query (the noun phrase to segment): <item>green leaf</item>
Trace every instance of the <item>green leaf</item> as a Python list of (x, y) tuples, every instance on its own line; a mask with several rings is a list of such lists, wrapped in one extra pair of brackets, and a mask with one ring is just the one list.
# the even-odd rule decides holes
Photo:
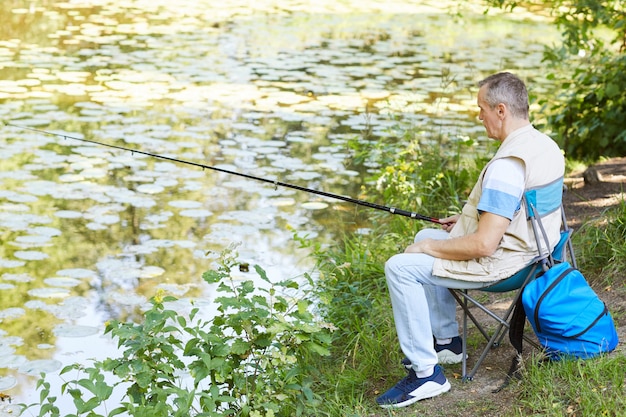
[(274, 340), (273, 335), (270, 333), (262, 333), (255, 338), (254, 343), (255, 347), (259, 347), (264, 348), (270, 346)]
[(111, 417), (113, 417), (124, 413), (128, 410), (124, 407), (119, 407), (114, 409), (106, 416)]
[(255, 270), (261, 279), (269, 283), (270, 281), (265, 270), (258, 265), (256, 265), (254, 266)]
[(303, 346), (305, 346), (308, 351), (315, 353), (321, 356), (327, 356), (330, 354), (330, 350), (325, 346), (323, 346), (316, 342), (308, 340), (304, 341), (303, 342)]
[(203, 273), (202, 277), (206, 282), (210, 284), (217, 283), (221, 281), (224, 276), (223, 274), (217, 272), (217, 271), (210, 270)]
[(232, 344), (231, 349), (232, 354), (241, 355), (248, 353), (251, 347), (251, 343), (241, 340), (237, 340)]
[(254, 291), (255, 287), (254, 282), (250, 280), (246, 281), (244, 281), (240, 286), (240, 290), (241, 290), (243, 294), (248, 294)]
[(605, 92), (607, 97), (612, 98), (616, 97), (620, 95), (622, 90), (620, 89), (619, 85), (616, 84), (612, 82), (609, 82), (606, 87)]
[(298, 312), (302, 315), (307, 314), (308, 312), (309, 302), (306, 300), (299, 300), (298, 303)]

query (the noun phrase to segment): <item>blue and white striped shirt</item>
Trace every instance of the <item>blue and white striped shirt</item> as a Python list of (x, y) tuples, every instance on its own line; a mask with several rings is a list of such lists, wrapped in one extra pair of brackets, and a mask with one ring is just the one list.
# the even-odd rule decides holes
[(512, 220), (515, 212), (520, 209), (522, 196), (524, 191), (525, 181), (524, 163), (519, 158), (502, 158), (491, 163), (488, 168), (483, 179), (482, 190), (482, 194), (477, 208), (481, 212), (487, 212), (498, 215)]

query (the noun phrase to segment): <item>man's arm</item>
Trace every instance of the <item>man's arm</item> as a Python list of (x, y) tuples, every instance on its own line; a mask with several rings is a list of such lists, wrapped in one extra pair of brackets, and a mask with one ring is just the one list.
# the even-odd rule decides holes
[(426, 239), (415, 243), (406, 248), (405, 253), (424, 253), (441, 259), (458, 260), (467, 260), (492, 255), (496, 250), (510, 222), (508, 218), (487, 212), (480, 214), (477, 231), (472, 234), (456, 238), (441, 240)]

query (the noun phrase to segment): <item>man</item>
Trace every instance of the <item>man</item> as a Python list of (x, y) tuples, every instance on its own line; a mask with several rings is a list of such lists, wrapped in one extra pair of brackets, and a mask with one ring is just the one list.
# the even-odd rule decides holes
[[(538, 253), (532, 228), (526, 218), (522, 197), (525, 190), (558, 183), (564, 176), (564, 158), (558, 146), (547, 136), (534, 129), (529, 120), (528, 94), (523, 81), (511, 73), (504, 72), (492, 75), (479, 82), (477, 102), (480, 111), (479, 118), (485, 127), (488, 137), (501, 142), (499, 149), (483, 170), (460, 215), (442, 219), (443, 230), (426, 229), (419, 232), (403, 254), (394, 255), (386, 263), (385, 270), (399, 342), (406, 357), (403, 362), (409, 372), (407, 376), (376, 400), (383, 407), (404, 407), (422, 399), (433, 397), (448, 391), (450, 386), (439, 363), (458, 363), (463, 359), (456, 315), (456, 303), (447, 288), (472, 289), (486, 287), (509, 277), (529, 263)], [(560, 213), (553, 213), (542, 219), (552, 248), (558, 242), (561, 223)]]

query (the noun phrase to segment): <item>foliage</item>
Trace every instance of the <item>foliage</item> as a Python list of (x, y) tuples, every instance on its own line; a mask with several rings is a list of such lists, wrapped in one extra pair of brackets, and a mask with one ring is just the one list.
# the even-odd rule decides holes
[(621, 204), (616, 208), (605, 213), (602, 220), (592, 220), (584, 224), (574, 236), (574, 242), (577, 248), (577, 260), (581, 269), (592, 272), (598, 276), (603, 277), (604, 284), (613, 284), (626, 268), (626, 247), (624, 243), (626, 239), (626, 201), (622, 200)]
[[(558, 100), (547, 99), (540, 102), (552, 113), (547, 119), (568, 156), (582, 159), (594, 160), (602, 156), (620, 156), (626, 154), (626, 131), (623, 124), (626, 119), (626, 78), (622, 77), (626, 69), (626, 55), (616, 55), (596, 53), (584, 59), (580, 67), (576, 68), (571, 75), (553, 73), (548, 76), (558, 87)], [(554, 62), (564, 58), (562, 51), (553, 51), (548, 55)]]
[(554, 362), (541, 362), (537, 357), (525, 365), (523, 373), (523, 384), (521, 384), (520, 405), (514, 414), (517, 416), (540, 416), (544, 417), (577, 416), (615, 416), (622, 415), (626, 405), (626, 388), (623, 369), (626, 364), (626, 357), (622, 355), (609, 355), (589, 360), (569, 360)]
[(374, 142), (355, 140), (350, 142), (356, 163), (365, 164), (373, 167), (367, 181), (376, 185), (369, 198), (375, 200), (379, 199), (390, 205), (434, 217), (445, 217), (452, 213), (458, 213), (471, 189), (480, 169), (488, 161), (487, 154), (476, 150), (477, 142), (469, 138), (455, 138), (444, 145), (440, 136), (433, 144), (423, 144), (420, 137), (438, 136), (428, 131), (407, 130), (399, 132), (399, 138), (394, 141), (379, 140)]
[(323, 410), (319, 410), (318, 416), (326, 415), (337, 416), (366, 415), (355, 410), (359, 408), (361, 402), (375, 391), (381, 378), (387, 375), (384, 363), (397, 362), (397, 341), (382, 268), (387, 257), (397, 252), (401, 237), (393, 233), (384, 234), (374, 233), (379, 239), (373, 239), (372, 235), (357, 235), (345, 236), (340, 240), (341, 244), (323, 249), (319, 248), (313, 253), (318, 261), (319, 276), (316, 287), (319, 299), (318, 314), (335, 326), (330, 355), (317, 363), (321, 375), (316, 386), (316, 392), (321, 392), (325, 399)]
[[(210, 284), (218, 284), (217, 291), (223, 294), (215, 300), (220, 314), (208, 320), (199, 317), (199, 308), (195, 307), (187, 317), (166, 305), (177, 300), (173, 297), (156, 294), (142, 324), (111, 322), (106, 326), (106, 333), (111, 333), (123, 351), (122, 357), (93, 362), (93, 366), (69, 365), (60, 372), (62, 376), (76, 370), (78, 376), (65, 382), (61, 388), (61, 395), (70, 394), (77, 412), (69, 416), (113, 416), (121, 414), (146, 417), (195, 416), (291, 416), (304, 415), (319, 404), (319, 397), (311, 390), (316, 359), (327, 354), (331, 339), (329, 327), (314, 318), (307, 294), (301, 294), (297, 300), (289, 301), (286, 292), (300, 290), (298, 282), (290, 279), (274, 283), (270, 281), (263, 270), (257, 266), (256, 271), (264, 285), (256, 288), (252, 280), (235, 281), (231, 272), (236, 264), (233, 256), (226, 254), (217, 270), (206, 272), (202, 277)], [(38, 384), (40, 395), (40, 406), (39, 416), (60, 416), (55, 396), (50, 396), (51, 384), (42, 378)], [(116, 390), (124, 390), (121, 403), (110, 411), (106, 411), (107, 402)], [(107, 382), (113, 375), (115, 382)]]
[[(626, 154), (626, 131), (623, 124), (626, 119), (626, 79), (623, 75), (626, 70), (626, 4), (621, 0), (609, 0), (600, 2), (595, 0), (558, 0), (539, 3), (549, 10), (563, 34), (563, 44), (546, 50), (544, 59), (552, 64), (553, 70), (547, 77), (556, 85), (559, 92), (558, 96), (542, 100), (544, 110), (549, 112), (548, 121), (568, 156), (577, 158), (594, 160), (601, 156), (620, 156)], [(489, 5), (511, 10), (523, 3), (513, 0), (486, 0)]]

